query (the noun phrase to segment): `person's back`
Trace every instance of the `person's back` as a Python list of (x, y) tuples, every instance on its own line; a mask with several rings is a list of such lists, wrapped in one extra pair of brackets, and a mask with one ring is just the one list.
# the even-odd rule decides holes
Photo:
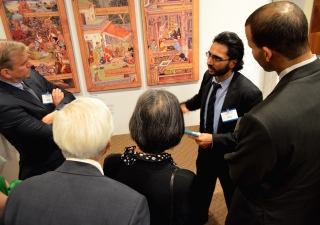
[[(176, 166), (172, 165), (169, 161), (151, 162), (140, 160), (138, 160), (133, 164), (129, 166), (125, 165), (121, 159), (119, 154), (110, 154), (105, 161), (104, 171), (105, 175), (129, 186), (146, 197), (148, 202), (150, 213), (150, 221), (152, 225), (157, 225), (170, 224), (170, 219), (172, 212), (173, 214), (173, 224), (185, 224), (187, 216), (190, 212), (189, 203), (190, 196), (191, 194), (193, 181), (195, 177), (194, 173), (185, 169), (180, 169)], [(171, 193), (170, 184), (173, 172), (177, 168), (173, 181), (173, 193)], [(172, 211), (172, 203), (173, 204), (173, 213)], [(117, 167), (117, 170), (112, 169)]]
[(143, 205), (147, 206), (146, 199), (140, 194), (125, 185), (104, 176), (93, 166), (79, 162), (67, 161), (55, 171), (30, 178), (22, 182), (15, 187), (8, 198), (3, 220), (5, 224), (25, 225), (42, 224), (60, 225), (65, 224), (76, 224), (78, 225), (99, 224), (119, 225), (124, 224), (149, 224), (149, 218), (146, 214), (148, 207), (141, 208)]
[[(258, 184), (248, 185), (260, 177), (260, 170), (251, 170), (246, 176), (241, 178), (236, 175), (237, 179), (235, 180), (239, 185), (239, 189), (244, 197), (250, 199), (249, 208), (253, 206), (264, 210), (260, 213), (256, 213), (257, 220), (263, 219), (266, 224), (320, 224), (320, 217), (317, 210), (320, 206), (320, 151), (318, 151), (320, 144), (320, 128), (319, 123), (312, 122), (313, 118), (319, 118), (320, 112), (320, 101), (306, 101), (306, 96), (317, 96), (320, 89), (320, 61), (312, 62), (314, 71), (307, 70), (303, 67), (297, 69), (288, 74), (282, 79), (274, 90), (266, 99), (247, 114), (244, 122), (249, 118), (260, 121), (265, 126), (262, 128), (269, 132), (270, 137), (272, 141), (268, 138), (264, 139), (260, 138), (257, 144), (264, 147), (258, 149), (257, 153), (251, 154), (251, 157), (256, 159), (257, 164), (263, 158), (266, 160), (265, 165), (260, 164), (261, 171), (272, 169)], [(231, 210), (233, 213), (239, 205), (234, 205)], [(244, 141), (257, 141), (250, 138)], [(234, 217), (231, 212), (228, 220)], [(239, 139), (244, 139), (240, 133)], [(293, 101), (296, 102), (293, 104), (287, 104)], [(268, 149), (268, 151), (260, 151), (263, 149)], [(256, 126), (255, 133), (259, 129)], [(241, 146), (248, 143), (241, 143)], [(256, 158), (256, 154), (261, 155)], [(243, 170), (235, 167), (239, 171)]]
[(195, 176), (194, 172), (184, 169), (179, 169), (169, 154), (165, 151), (179, 144), (184, 133), (184, 120), (182, 111), (178, 99), (171, 93), (164, 90), (157, 90), (149, 89), (140, 96), (130, 120), (129, 127), (131, 138), (136, 142), (137, 146), (127, 147), (123, 155), (118, 154), (110, 155), (104, 161), (104, 174), (127, 185), (147, 197), (150, 213), (151, 224), (154, 225), (175, 224), (175, 225), (186, 224), (190, 211), (190, 198), (193, 187), (193, 183)]

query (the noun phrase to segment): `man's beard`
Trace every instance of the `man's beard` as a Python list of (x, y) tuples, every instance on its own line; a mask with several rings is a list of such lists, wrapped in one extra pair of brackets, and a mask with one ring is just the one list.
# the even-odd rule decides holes
[(208, 65), (209, 68), (214, 71), (214, 74), (211, 75), (216, 76), (222, 76), (226, 74), (228, 71), (229, 73), (230, 68), (228, 63), (225, 67), (219, 70), (216, 70), (212, 65)]

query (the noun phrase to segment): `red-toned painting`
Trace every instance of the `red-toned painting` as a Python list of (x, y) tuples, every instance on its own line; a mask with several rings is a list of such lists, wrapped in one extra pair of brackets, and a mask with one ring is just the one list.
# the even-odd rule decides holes
[(86, 81), (88, 91), (95, 91), (124, 88), (128, 88), (141, 86), (140, 69), (137, 38), (135, 12), (133, 0), (73, 0), (73, 9), (76, 23)]
[(48, 80), (55, 84), (72, 92), (79, 92), (79, 87), (70, 36), (65, 7), (63, 0), (0, 0), (0, 8), (1, 16), (6, 34), (7, 39), (21, 42), (28, 46), (29, 50), (30, 58), (36, 70)]
[(195, 81), (199, 79), (198, 71), (199, 63), (198, 57), (199, 45), (199, 30), (198, 26), (199, 8), (199, 0), (142, 0), (141, 4), (144, 34), (144, 39), (147, 69), (148, 85), (155, 85), (171, 83)]

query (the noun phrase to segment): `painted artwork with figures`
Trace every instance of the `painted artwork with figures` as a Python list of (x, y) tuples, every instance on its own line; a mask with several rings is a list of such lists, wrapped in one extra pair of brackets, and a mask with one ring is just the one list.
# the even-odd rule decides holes
[(74, 12), (84, 69), (88, 91), (96, 91), (112, 89), (127, 88), (141, 86), (139, 57), (138, 50), (134, 4), (134, 0), (74, 0), (72, 3)]
[(72, 92), (80, 92), (74, 59), (65, 8), (63, 0), (1, 0), (3, 4), (0, 4), (1, 10), (1, 17), (4, 27), (7, 39), (21, 42), (28, 46), (28, 51), (30, 59), (33, 64), (35, 69), (48, 80), (55, 84)]
[(197, 0), (184, 0), (180, 1), (174, 0), (142, 0), (141, 5), (143, 21), (144, 37), (148, 81), (148, 85), (155, 85), (171, 83), (195, 81), (199, 79), (198, 70), (199, 65), (198, 52), (199, 47), (198, 10), (199, 4)]

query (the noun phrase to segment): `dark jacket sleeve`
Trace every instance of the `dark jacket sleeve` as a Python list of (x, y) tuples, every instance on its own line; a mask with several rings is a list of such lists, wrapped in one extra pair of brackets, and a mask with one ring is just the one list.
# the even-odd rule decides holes
[(209, 82), (210, 82), (210, 79), (212, 79), (212, 76), (209, 75), (207, 71), (204, 75), (198, 94), (197, 94), (193, 97), (185, 102), (182, 103), (186, 104), (187, 109), (191, 111), (193, 111), (201, 108), (201, 103), (203, 96), (203, 90), (205, 85)]
[(53, 90), (54, 89), (58, 88), (64, 93), (64, 97), (60, 103), (55, 109), (58, 110), (62, 109), (64, 106), (74, 100), (75, 100), (75, 98), (73, 94), (62, 88), (52, 83), (47, 80), (42, 76), (35, 71), (34, 72), (36, 75), (37, 73), (38, 78), (43, 80), (43, 82), (46, 86), (46, 88), (51, 94)]
[(0, 120), (0, 125), (1, 127), (0, 131), (6, 136), (7, 133), (13, 134), (14, 132), (16, 136), (22, 137), (26, 139), (39, 140), (53, 140), (52, 129), (52, 125), (49, 125), (37, 119), (33, 116), (26, 112), (24, 108), (18, 105), (6, 105), (0, 108), (0, 113), (1, 117)]
[(270, 133), (263, 123), (254, 115), (245, 115), (242, 119), (240, 124), (239, 131), (240, 136), (239, 137), (240, 142), (237, 146), (235, 152), (229, 153), (224, 156), (224, 157), (228, 164), (230, 169), (230, 176), (237, 185), (244, 186), (249, 186), (258, 182), (264, 179), (265, 175), (270, 172), (275, 165), (277, 158), (277, 152), (274, 144), (270, 135)]

